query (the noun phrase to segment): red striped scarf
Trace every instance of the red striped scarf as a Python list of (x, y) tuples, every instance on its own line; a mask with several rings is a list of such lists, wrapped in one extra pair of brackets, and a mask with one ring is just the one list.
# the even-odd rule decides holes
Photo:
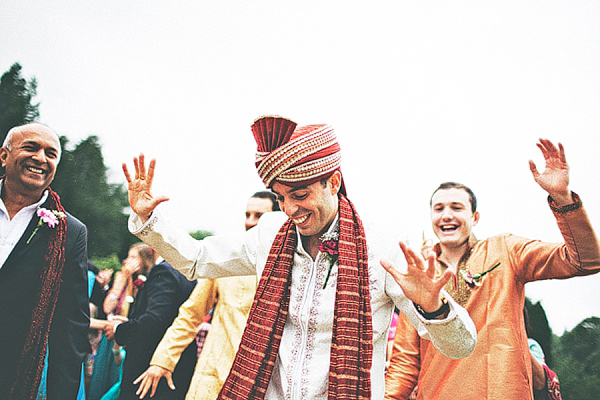
[[(49, 332), (57, 302), (65, 259), (65, 247), (67, 232), (67, 218), (59, 218), (59, 224), (51, 230), (45, 257), (46, 264), (41, 275), (41, 287), (36, 306), (33, 310), (30, 328), (17, 368), (17, 377), (11, 389), (10, 399), (23, 400), (36, 398), (43, 369)], [(52, 189), (48, 188), (49, 194), (49, 200), (48, 205), (50, 209), (65, 213), (59, 197)]]
[[(339, 210), (340, 235), (338, 245), (338, 271), (329, 372), (328, 399), (371, 399), (370, 373), (373, 349), (367, 249), (362, 223), (351, 202), (340, 193)], [(260, 399), (264, 398), (276, 360), (285, 322), (288, 314), (293, 258), (297, 239), (296, 228), (290, 218), (279, 230), (270, 251), (257, 291), (239, 349), (230, 373), (219, 395), (219, 399)]]

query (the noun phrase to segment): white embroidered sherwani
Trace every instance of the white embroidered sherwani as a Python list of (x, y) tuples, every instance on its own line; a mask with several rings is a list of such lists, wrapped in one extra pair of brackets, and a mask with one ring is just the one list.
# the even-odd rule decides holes
[[(314, 261), (302, 247), (299, 237), (293, 265), (289, 310), (276, 362), (267, 391), (266, 399), (327, 399), (329, 362), (337, 278), (337, 261), (333, 266), (327, 285), (323, 288), (330, 262), (326, 254), (319, 253)], [(212, 236), (198, 242), (184, 231), (176, 229), (156, 211), (144, 225), (136, 214), (130, 217), (129, 230), (152, 247), (174, 267), (191, 279), (201, 278), (214, 278), (233, 275), (255, 275), (261, 276), (272, 244), (277, 233), (287, 218), (284, 213), (274, 212), (263, 215), (257, 226), (240, 235)], [(476, 343), (476, 330), (467, 312), (448, 296), (450, 312), (447, 318), (442, 320), (425, 320), (416, 310), (412, 302), (408, 300), (392, 277), (380, 264), (380, 258), (367, 233), (367, 245), (369, 249), (369, 271), (373, 334), (373, 361), (371, 371), (372, 399), (382, 399), (384, 394), (384, 380), (387, 333), (390, 323), (394, 305), (404, 312), (423, 337), (430, 340), (442, 353), (452, 358), (460, 358), (470, 355)], [(338, 229), (337, 218), (329, 230)]]

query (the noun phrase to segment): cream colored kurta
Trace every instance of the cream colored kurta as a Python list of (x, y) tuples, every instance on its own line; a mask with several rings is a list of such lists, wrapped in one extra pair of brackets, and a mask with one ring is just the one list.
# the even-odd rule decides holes
[(195, 339), (197, 331), (205, 316), (217, 301), (211, 323), (211, 328), (208, 333), (196, 366), (185, 400), (215, 400), (228, 375), (240, 343), (257, 286), (257, 276), (238, 276), (215, 279), (203, 279), (199, 281), (187, 301), (182, 304), (177, 317), (167, 331), (155, 351), (150, 365), (156, 365), (173, 372), (185, 348)]
[[(289, 311), (275, 367), (267, 391), (266, 399), (327, 399), (329, 362), (335, 297), (337, 279), (337, 262), (333, 267), (327, 286), (323, 289), (329, 263), (325, 254), (319, 253), (313, 262), (298, 240), (293, 267)], [(233, 275), (261, 275), (276, 234), (287, 218), (282, 212), (274, 212), (263, 215), (257, 226), (242, 234), (226, 236), (210, 236), (201, 241), (194, 240), (185, 231), (176, 229), (156, 211), (143, 226), (137, 215), (132, 215), (129, 222), (130, 231), (152, 247), (170, 263), (190, 279), (219, 277)], [(384, 375), (387, 334), (395, 304), (406, 315), (424, 338), (431, 340), (435, 347), (448, 356), (454, 358), (465, 357), (471, 353), (476, 343), (476, 333), (473, 323), (465, 310), (450, 299), (451, 311), (445, 320), (424, 320), (394, 280), (380, 265), (380, 253), (367, 232), (367, 244), (369, 248), (369, 268), (373, 334), (373, 361), (371, 371), (372, 399), (382, 399), (384, 392)], [(337, 229), (337, 223), (333, 223), (330, 229)]]

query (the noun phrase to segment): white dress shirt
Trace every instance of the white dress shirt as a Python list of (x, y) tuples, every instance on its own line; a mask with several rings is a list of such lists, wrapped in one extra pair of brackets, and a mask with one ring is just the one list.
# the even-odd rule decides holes
[[(48, 196), (48, 191), (45, 191), (41, 198), (38, 202), (23, 208), (15, 215), (10, 219), (7, 209), (2, 199), (0, 197), (0, 269), (2, 267), (15, 246), (24, 233), (38, 207), (45, 202)], [(0, 185), (0, 194), (3, 186), (3, 181)]]

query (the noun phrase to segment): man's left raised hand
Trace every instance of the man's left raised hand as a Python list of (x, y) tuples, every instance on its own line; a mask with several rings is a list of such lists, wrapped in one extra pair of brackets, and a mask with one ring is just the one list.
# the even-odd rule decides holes
[(545, 162), (545, 170), (541, 173), (539, 173), (533, 161), (529, 160), (530, 169), (535, 180), (554, 200), (558, 205), (563, 206), (573, 203), (573, 200), (570, 189), (568, 188), (569, 180), (569, 167), (566, 161), (565, 152), (561, 143), (558, 143), (558, 147), (549, 140), (545, 139), (539, 139), (538, 147), (542, 152)]
[(389, 272), (402, 289), (407, 298), (420, 306), (425, 312), (430, 313), (437, 311), (443, 304), (441, 298), (440, 291), (453, 275), (452, 271), (448, 270), (438, 279), (435, 278), (435, 257), (433, 253), (429, 255), (426, 268), (423, 260), (413, 250), (409, 248), (401, 241), (399, 245), (405, 256), (408, 266), (406, 273), (399, 272), (392, 263), (382, 258), (381, 262), (382, 266)]

